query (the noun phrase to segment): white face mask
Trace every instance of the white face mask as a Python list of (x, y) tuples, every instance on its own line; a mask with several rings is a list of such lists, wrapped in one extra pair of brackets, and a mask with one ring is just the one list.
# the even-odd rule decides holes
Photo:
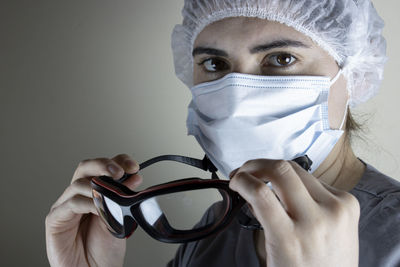
[(330, 152), (343, 133), (342, 127), (346, 113), (339, 130), (330, 129), (328, 117), (328, 97), (330, 86), (335, 83), (341, 72), (340, 70), (337, 75), (330, 81), (329, 77), (313, 76), (261, 76), (235, 73), (231, 73), (218, 80), (199, 84), (191, 88), (192, 96), (187, 121), (188, 134), (194, 136), (212, 162), (227, 178), (231, 171), (239, 167), (249, 160), (262, 158), (291, 160), (298, 157), (306, 155), (311, 159), (312, 163), (310, 171), (316, 170)]

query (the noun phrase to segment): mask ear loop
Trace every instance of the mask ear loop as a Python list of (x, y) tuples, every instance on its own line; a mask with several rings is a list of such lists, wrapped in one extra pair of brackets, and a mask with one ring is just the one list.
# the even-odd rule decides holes
[(335, 76), (330, 82), (330, 87), (337, 81), (342, 73), (342, 69), (339, 69), (339, 70)]
[(344, 125), (347, 117), (349, 102), (349, 100), (346, 101), (344, 116), (342, 120), (341, 124), (339, 128), (339, 130), (343, 130)]
[[(343, 130), (344, 125), (346, 120), (348, 110), (349, 100), (348, 98), (346, 102), (345, 108), (344, 117), (343, 115), (342, 121), (340, 125), (339, 130)], [(342, 73), (342, 69), (339, 69), (338, 73), (335, 76), (330, 82), (330, 87), (337, 81)]]

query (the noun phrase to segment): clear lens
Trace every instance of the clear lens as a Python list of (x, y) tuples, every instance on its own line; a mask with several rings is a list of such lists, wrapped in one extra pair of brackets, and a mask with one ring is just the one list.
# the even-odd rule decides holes
[[(192, 190), (156, 196), (142, 202), (139, 206), (142, 215), (148, 224), (152, 226), (159, 232), (167, 235), (175, 230), (187, 230), (196, 229), (203, 226), (218, 224), (224, 217), (227, 211), (229, 202), (227, 203), (228, 196), (227, 192), (213, 188), (205, 188), (207, 189)], [(204, 218), (201, 224), (198, 223)]]
[(93, 199), (99, 215), (104, 222), (107, 226), (110, 231), (118, 234), (122, 233), (123, 229), (123, 216), (122, 211), (119, 205), (110, 199), (104, 196), (95, 190), (92, 190)]
[(105, 204), (111, 214), (116, 221), (121, 225), (123, 224), (123, 216), (122, 211), (119, 205), (112, 200), (105, 196), (104, 197)]

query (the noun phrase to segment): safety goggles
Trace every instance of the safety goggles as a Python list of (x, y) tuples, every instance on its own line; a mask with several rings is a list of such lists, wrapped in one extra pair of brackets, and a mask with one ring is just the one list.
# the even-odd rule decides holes
[[(136, 192), (123, 185), (123, 181), (131, 176), (126, 174), (119, 180), (115, 181), (112, 177), (102, 176), (93, 178), (91, 182), (93, 199), (99, 215), (113, 235), (119, 238), (127, 238), (134, 232), (138, 225), (151, 236), (157, 240), (169, 243), (176, 243), (187, 242), (201, 239), (216, 233), (226, 228), (245, 203), (244, 199), (229, 188), (229, 181), (219, 179), (216, 173), (217, 170), (207, 158), (200, 160), (181, 156), (167, 155), (154, 158), (140, 164), (140, 170), (159, 161), (172, 160), (199, 168), (212, 173), (212, 179), (190, 178), (180, 179), (150, 187), (144, 190)], [(200, 214), (200, 217), (193, 216), (193, 213)]]

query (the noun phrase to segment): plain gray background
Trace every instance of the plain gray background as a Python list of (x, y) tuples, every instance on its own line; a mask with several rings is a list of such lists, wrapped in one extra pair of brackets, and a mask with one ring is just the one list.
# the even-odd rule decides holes
[[(80, 160), (98, 157), (112, 157), (120, 153), (128, 153), (140, 162), (160, 154), (182, 154), (201, 158), (203, 154), (194, 139), (186, 136), (185, 122), (187, 105), (190, 99), (190, 91), (175, 77), (170, 46), (170, 34), (174, 25), (181, 22), (180, 11), (184, 0), (86, 1), (60, 1), (40, 0), (36, 1), (0, 0), (0, 127), (1, 171), (0, 204), (1, 218), (0, 223), (1, 235), (0, 266), (48, 266), (45, 248), (44, 219), (52, 204), (69, 184), (74, 171)], [(362, 141), (355, 140), (355, 148), (360, 157), (390, 176), (399, 178), (400, 143), (398, 74), (400, 57), (399, 16), (400, 2), (395, 0), (375, 0), (375, 6), (386, 22), (385, 35), (388, 42), (388, 61), (380, 93), (373, 99), (355, 110), (356, 118), (365, 122), (365, 133)], [(125, 266), (163, 266), (174, 254), (176, 246), (155, 241), (139, 230), (129, 239)], [(166, 181), (166, 168), (170, 177), (181, 178), (186, 177), (185, 171), (171, 167), (161, 167), (145, 181), (148, 185)]]

